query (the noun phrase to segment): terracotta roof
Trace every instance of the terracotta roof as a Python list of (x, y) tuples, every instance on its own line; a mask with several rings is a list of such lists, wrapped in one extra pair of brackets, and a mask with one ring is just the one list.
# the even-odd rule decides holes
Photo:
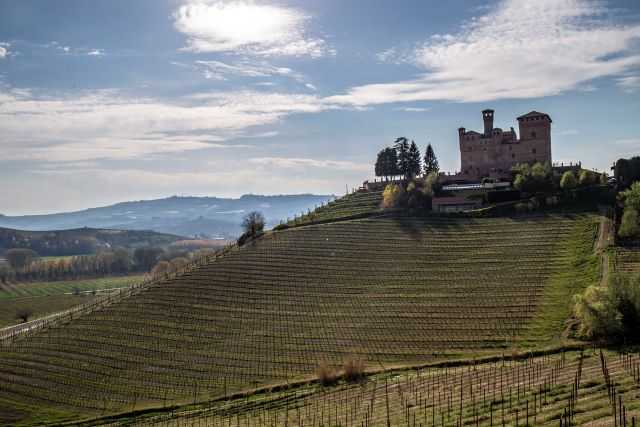
[(550, 122), (552, 121), (549, 115), (545, 113), (543, 113), (536, 111), (532, 111), (528, 113), (517, 118), (518, 120), (526, 118), (533, 117), (542, 116), (548, 118)]

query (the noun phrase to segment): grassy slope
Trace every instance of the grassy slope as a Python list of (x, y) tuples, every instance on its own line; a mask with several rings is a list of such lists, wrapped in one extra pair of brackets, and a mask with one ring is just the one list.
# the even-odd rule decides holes
[(356, 215), (366, 214), (379, 212), (382, 200), (382, 191), (375, 192), (358, 192), (352, 193), (332, 201), (321, 207), (320, 207), (293, 220), (289, 221), (288, 225), (298, 225), (307, 224), (319, 221), (335, 220), (345, 218)]
[[(127, 287), (142, 280), (142, 276), (128, 276), (124, 277), (110, 277), (97, 279), (28, 283), (0, 285), (0, 328), (18, 323), (15, 317), (17, 309), (28, 308), (33, 311), (33, 319), (68, 309), (74, 306), (90, 302), (93, 297), (91, 291), (101, 292), (106, 290)], [(75, 289), (80, 291), (82, 295), (73, 295)]]
[(593, 241), (593, 216), (555, 216), (513, 219), (391, 219), (361, 220), (299, 228), (274, 234), (197, 271), (63, 326), (38, 334), (0, 352), (0, 372), (11, 381), (4, 383), (0, 396), (5, 406), (18, 401), (37, 413), (43, 405), (92, 414), (122, 411), (137, 406), (194, 399), (202, 400), (234, 390), (310, 376), (319, 359), (338, 363), (349, 354), (360, 354), (374, 367), (427, 361), (434, 358), (500, 351), (517, 343), (519, 336), (540, 344), (552, 339), (531, 321), (536, 314), (545, 313), (545, 285), (562, 273), (578, 267), (574, 254), (562, 242)]

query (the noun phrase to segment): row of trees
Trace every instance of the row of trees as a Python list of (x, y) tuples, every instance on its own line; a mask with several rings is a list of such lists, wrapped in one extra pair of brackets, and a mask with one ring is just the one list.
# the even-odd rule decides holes
[(377, 159), (375, 165), (375, 175), (379, 177), (386, 177), (388, 180), (390, 177), (401, 176), (405, 179), (409, 180), (419, 175), (423, 172), (427, 175), (433, 172), (437, 173), (439, 170), (439, 165), (431, 144), (428, 144), (424, 158), (424, 164), (421, 158), (421, 154), (415, 142), (411, 141), (404, 137), (401, 137), (395, 140), (394, 146), (385, 148), (378, 153)]
[(122, 248), (118, 248), (111, 250), (102, 250), (94, 255), (86, 255), (67, 257), (55, 259), (41, 259), (34, 251), (27, 249), (12, 249), (4, 253), (8, 263), (0, 265), (0, 282), (5, 283), (13, 281), (25, 282), (32, 281), (44, 281), (69, 280), (92, 277), (100, 277), (114, 275), (124, 275), (138, 272), (148, 272), (160, 261), (190, 256), (189, 251), (178, 248), (164, 249), (160, 247), (141, 247), (132, 251)]
[(573, 171), (566, 171), (560, 176), (554, 175), (550, 162), (540, 163), (539, 162), (532, 165), (525, 163), (516, 165), (512, 170), (515, 175), (513, 186), (518, 190), (529, 193), (546, 192), (550, 192), (558, 189), (569, 190), (579, 187), (586, 187), (597, 183), (606, 184), (608, 178), (606, 174), (598, 174), (592, 171), (583, 169), (579, 171), (577, 176)]

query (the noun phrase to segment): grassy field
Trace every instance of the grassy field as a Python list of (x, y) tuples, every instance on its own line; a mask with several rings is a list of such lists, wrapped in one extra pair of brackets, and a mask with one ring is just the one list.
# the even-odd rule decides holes
[(347, 357), (355, 355), (365, 360), (369, 368), (387, 368), (444, 359), (500, 353), (519, 348), (559, 343), (565, 317), (570, 310), (571, 294), (598, 280), (597, 262), (591, 257), (599, 218), (588, 215), (548, 215), (527, 217), (486, 219), (439, 218), (384, 218), (356, 220), (296, 228), (273, 233), (187, 275), (156, 285), (119, 303), (33, 335), (0, 349), (0, 406), (19, 410), (24, 418), (43, 416), (49, 410), (66, 412), (68, 417), (99, 415), (152, 406), (207, 400), (248, 388), (289, 382), (314, 376), (314, 370), (321, 360), (337, 366)]
[(640, 420), (640, 355), (604, 351), (587, 349), (583, 351), (571, 351), (535, 357), (479, 363), (471, 361), (450, 367), (430, 367), (372, 375), (356, 383), (342, 382), (334, 387), (323, 387), (316, 383), (281, 391), (261, 393), (199, 406), (191, 406), (139, 417), (124, 417), (118, 420), (93, 420), (90, 425), (111, 426), (126, 425), (142, 427), (149, 426), (223, 426), (227, 427), (270, 426), (447, 426), (462, 425), (557, 426), (562, 418), (564, 425), (597, 426), (629, 425)]
[(142, 276), (127, 276), (125, 277), (109, 277), (105, 278), (54, 282), (43, 282), (12, 284), (0, 284), (0, 327), (10, 326), (19, 322), (16, 318), (17, 309), (27, 308), (33, 311), (33, 319), (57, 312), (65, 310), (77, 305), (89, 302), (94, 298), (94, 291), (98, 294), (109, 290), (127, 287), (142, 280)]

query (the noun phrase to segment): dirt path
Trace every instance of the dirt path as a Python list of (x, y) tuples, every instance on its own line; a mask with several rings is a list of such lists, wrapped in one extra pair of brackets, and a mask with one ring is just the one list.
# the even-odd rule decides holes
[(612, 221), (606, 216), (602, 216), (599, 227), (597, 239), (594, 246), (594, 251), (599, 254), (602, 262), (600, 286), (607, 286), (609, 279), (610, 271), (609, 253), (606, 249), (610, 246), (612, 234)]

